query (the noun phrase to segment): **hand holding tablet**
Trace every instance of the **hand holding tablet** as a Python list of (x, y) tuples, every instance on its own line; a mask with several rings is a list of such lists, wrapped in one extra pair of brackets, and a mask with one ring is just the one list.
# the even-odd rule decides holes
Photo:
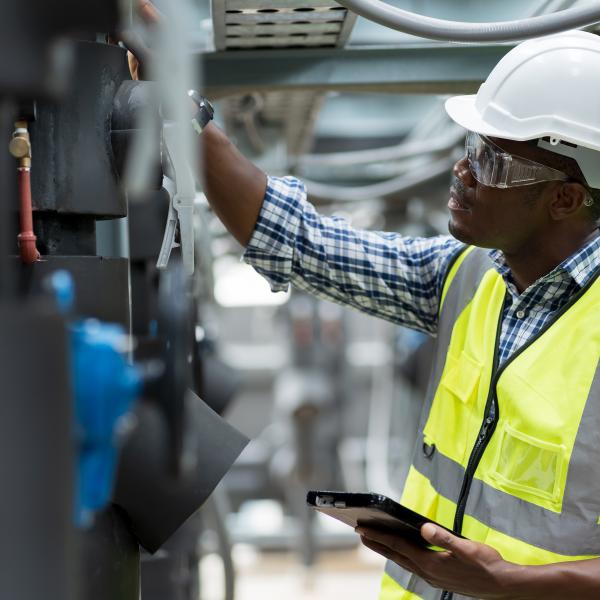
[(361, 527), (383, 530), (389, 533), (394, 532), (413, 543), (423, 547), (431, 547), (421, 535), (421, 526), (427, 523), (433, 523), (449, 531), (447, 528), (403, 506), (383, 495), (370, 493), (335, 492), (310, 490), (307, 495), (307, 503), (316, 510), (332, 517), (354, 528)]

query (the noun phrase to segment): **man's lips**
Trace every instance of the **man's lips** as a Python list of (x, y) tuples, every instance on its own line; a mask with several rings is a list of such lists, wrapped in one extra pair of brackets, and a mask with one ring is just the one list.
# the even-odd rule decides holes
[(448, 202), (448, 209), (455, 211), (461, 211), (470, 212), (471, 208), (468, 204), (464, 202), (463, 198), (457, 194), (455, 190), (452, 187), (450, 190), (450, 198)]

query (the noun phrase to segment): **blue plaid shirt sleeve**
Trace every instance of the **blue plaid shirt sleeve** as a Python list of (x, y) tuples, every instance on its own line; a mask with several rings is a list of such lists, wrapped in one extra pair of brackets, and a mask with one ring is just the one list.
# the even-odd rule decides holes
[(394, 233), (356, 230), (340, 217), (319, 215), (306, 198), (306, 189), (302, 182), (292, 177), (279, 178), (269, 177), (264, 201), (251, 239), (244, 253), (244, 260), (268, 280), (273, 292), (287, 290), (290, 283), (321, 298), (356, 308), (371, 315), (430, 334), (436, 334), (439, 301), (446, 273), (455, 256), (465, 246), (450, 236), (438, 236), (429, 238), (407, 237)]

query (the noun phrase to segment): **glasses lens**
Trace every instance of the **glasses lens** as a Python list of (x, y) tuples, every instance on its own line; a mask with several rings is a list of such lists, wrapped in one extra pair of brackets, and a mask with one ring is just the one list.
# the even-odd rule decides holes
[(484, 186), (504, 188), (528, 185), (543, 181), (561, 180), (565, 182), (568, 178), (564, 173), (530, 160), (512, 155), (504, 151), (493, 142), (475, 132), (469, 131), (465, 139), (465, 150), (471, 172), (476, 180)]
[(495, 162), (493, 150), (486, 144), (484, 139), (477, 133), (470, 131), (467, 134), (465, 143), (466, 149), (466, 153), (470, 169), (475, 179), (480, 183), (488, 186), (493, 176)]
[(475, 132), (469, 131), (467, 134), (465, 141), (465, 150), (470, 170), (477, 181), (480, 181), (481, 173), (481, 150), (482, 150), (480, 137)]

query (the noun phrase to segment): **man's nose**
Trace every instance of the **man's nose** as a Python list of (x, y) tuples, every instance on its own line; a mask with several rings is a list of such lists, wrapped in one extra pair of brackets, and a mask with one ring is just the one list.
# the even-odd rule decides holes
[(470, 169), (467, 157), (465, 156), (455, 163), (453, 169), (453, 175), (457, 178), (461, 180), (463, 184), (469, 187), (473, 187), (476, 185), (476, 181)]

